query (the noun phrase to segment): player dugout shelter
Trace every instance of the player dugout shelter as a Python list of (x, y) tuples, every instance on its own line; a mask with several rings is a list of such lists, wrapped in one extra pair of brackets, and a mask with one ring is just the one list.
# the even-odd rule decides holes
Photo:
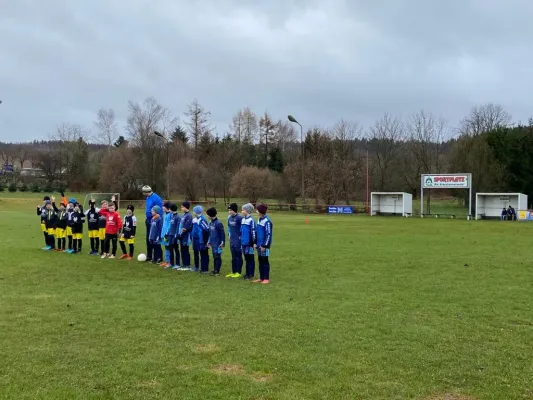
[(508, 208), (509, 205), (513, 207), (517, 212), (520, 210), (527, 210), (528, 202), (528, 196), (520, 193), (476, 193), (475, 218), (477, 219), (500, 218), (503, 208)]
[(378, 215), (393, 215), (410, 216), (412, 213), (412, 194), (401, 192), (371, 192), (370, 214), (371, 216)]

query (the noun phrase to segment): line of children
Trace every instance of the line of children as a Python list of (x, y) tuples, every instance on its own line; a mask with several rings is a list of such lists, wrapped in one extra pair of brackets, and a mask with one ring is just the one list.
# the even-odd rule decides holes
[[(100, 209), (96, 209), (94, 199), (90, 200), (90, 207), (86, 215), (74, 198), (67, 203), (63, 194), (59, 209), (55, 206), (55, 198), (45, 196), (43, 204), (37, 207), (37, 214), (41, 219), (41, 227), (45, 240), (45, 250), (56, 250), (55, 241), (57, 237), (57, 251), (76, 253), (82, 252), (83, 225), (87, 216), (91, 250), (89, 254), (98, 254), (99, 244), (102, 248), (101, 258), (115, 258), (118, 240), (122, 251), (121, 259), (133, 260), (137, 222), (132, 204), (128, 206), (123, 220), (115, 209), (116, 203), (113, 197), (111, 203), (102, 200)], [(206, 219), (202, 206), (197, 206), (193, 208), (194, 218), (190, 211), (190, 203), (186, 201), (180, 206), (183, 214), (179, 215), (177, 205), (167, 202), (163, 205), (164, 216), (160, 217), (160, 206), (153, 207), (149, 239), (154, 247), (153, 263), (175, 270), (209, 273), (209, 250), (211, 250), (213, 261), (212, 275), (216, 276), (220, 275), (222, 264), (222, 253), (225, 246), (225, 232), (223, 224), (218, 218), (216, 207), (205, 211), (211, 222)], [(270, 280), (270, 264), (269, 259), (272, 240), (273, 224), (267, 214), (268, 208), (265, 204), (259, 204), (256, 209), (259, 215), (256, 223), (253, 218), (254, 207), (251, 203), (243, 204), (239, 216), (237, 203), (231, 203), (228, 208), (228, 233), (231, 255), (231, 273), (227, 274), (226, 278), (242, 278), (257, 283), (269, 284)], [(189, 249), (192, 243), (195, 265), (191, 268)], [(259, 278), (254, 280), (256, 263), (255, 252), (258, 256)], [(66, 239), (70, 235), (69, 244), (73, 249), (66, 249)], [(162, 246), (167, 250), (163, 260)], [(245, 262), (245, 273), (243, 277), (242, 270)]]

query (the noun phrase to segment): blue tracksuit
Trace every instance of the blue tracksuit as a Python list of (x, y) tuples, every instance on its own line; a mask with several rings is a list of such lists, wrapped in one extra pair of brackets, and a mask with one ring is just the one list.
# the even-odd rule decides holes
[(202, 215), (193, 219), (192, 242), (193, 246), (194, 264), (195, 268), (200, 267), (201, 271), (207, 271), (209, 263), (209, 255), (207, 246), (209, 237), (209, 225), (204, 215)]
[[(146, 198), (146, 205), (145, 212), (146, 220), (145, 218), (146, 234), (147, 257), (150, 261), (152, 258), (153, 245), (149, 239), (149, 234), (151, 227), (152, 214), (151, 213), (152, 208), (157, 205), (162, 209), (163, 203), (162, 199), (155, 193), (153, 193)], [(162, 210), (159, 216), (162, 216)]]
[(192, 216), (190, 212), (186, 212), (181, 216), (180, 223), (178, 230), (178, 234), (180, 238), (180, 242), (181, 246), (191, 246), (191, 235), (193, 227), (193, 220)]
[(180, 223), (178, 229), (178, 236), (181, 250), (182, 262), (183, 267), (189, 268), (191, 264), (189, 248), (191, 244), (191, 234), (193, 226), (192, 221), (192, 214), (188, 211), (182, 215), (180, 219)]
[(150, 230), (149, 235), (149, 239), (152, 244), (159, 242), (161, 238), (161, 235), (163, 223), (162, 218), (159, 216), (154, 216), (151, 220)]
[(169, 263), (170, 259), (170, 250), (168, 238), (168, 233), (170, 226), (170, 221), (172, 216), (173, 215), (169, 212), (163, 214), (163, 222), (161, 236), (160, 244), (165, 247), (165, 262)]
[(171, 266), (180, 266), (180, 255), (179, 246), (178, 231), (181, 219), (180, 215), (176, 211), (169, 214), (171, 215), (170, 222), (168, 231), (169, 255), (169, 262)]
[(225, 235), (224, 226), (218, 218), (214, 218), (209, 225), (209, 238), (208, 242), (212, 250), (214, 261), (214, 273), (220, 273), (222, 262), (222, 248), (225, 242)]
[(242, 251), (244, 255), (246, 262), (246, 277), (251, 278), (255, 275), (255, 259), (254, 254), (255, 234), (255, 224), (253, 219), (250, 215), (242, 218), (241, 229), (241, 243)]
[(233, 216), (229, 215), (227, 220), (228, 226), (228, 233), (230, 244), (230, 249), (232, 257), (232, 273), (236, 273), (241, 274), (242, 272), (243, 261), (242, 256), (241, 233), (242, 215), (236, 214)]
[(262, 280), (269, 280), (270, 270), (270, 265), (269, 261), (270, 249), (272, 242), (273, 225), (269, 217), (266, 215), (259, 218), (256, 225), (256, 242), (258, 254), (258, 259), (260, 278)]

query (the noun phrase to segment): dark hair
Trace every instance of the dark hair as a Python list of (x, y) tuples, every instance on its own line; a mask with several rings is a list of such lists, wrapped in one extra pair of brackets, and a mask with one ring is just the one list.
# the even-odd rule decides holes
[(207, 215), (212, 218), (216, 217), (217, 213), (217, 212), (216, 208), (212, 207), (210, 208), (206, 211), (206, 213)]

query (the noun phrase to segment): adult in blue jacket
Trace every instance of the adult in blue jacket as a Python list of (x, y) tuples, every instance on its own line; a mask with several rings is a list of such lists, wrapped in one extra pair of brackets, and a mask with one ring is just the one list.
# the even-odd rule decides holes
[(153, 192), (151, 187), (147, 185), (142, 187), (142, 193), (146, 198), (145, 218), (146, 234), (147, 258), (147, 262), (152, 261), (153, 251), (153, 244), (149, 239), (149, 235), (151, 226), (152, 214), (152, 209), (154, 206), (158, 206), (160, 211), (158, 213), (162, 218), (162, 212), (163, 202), (160, 196)]

